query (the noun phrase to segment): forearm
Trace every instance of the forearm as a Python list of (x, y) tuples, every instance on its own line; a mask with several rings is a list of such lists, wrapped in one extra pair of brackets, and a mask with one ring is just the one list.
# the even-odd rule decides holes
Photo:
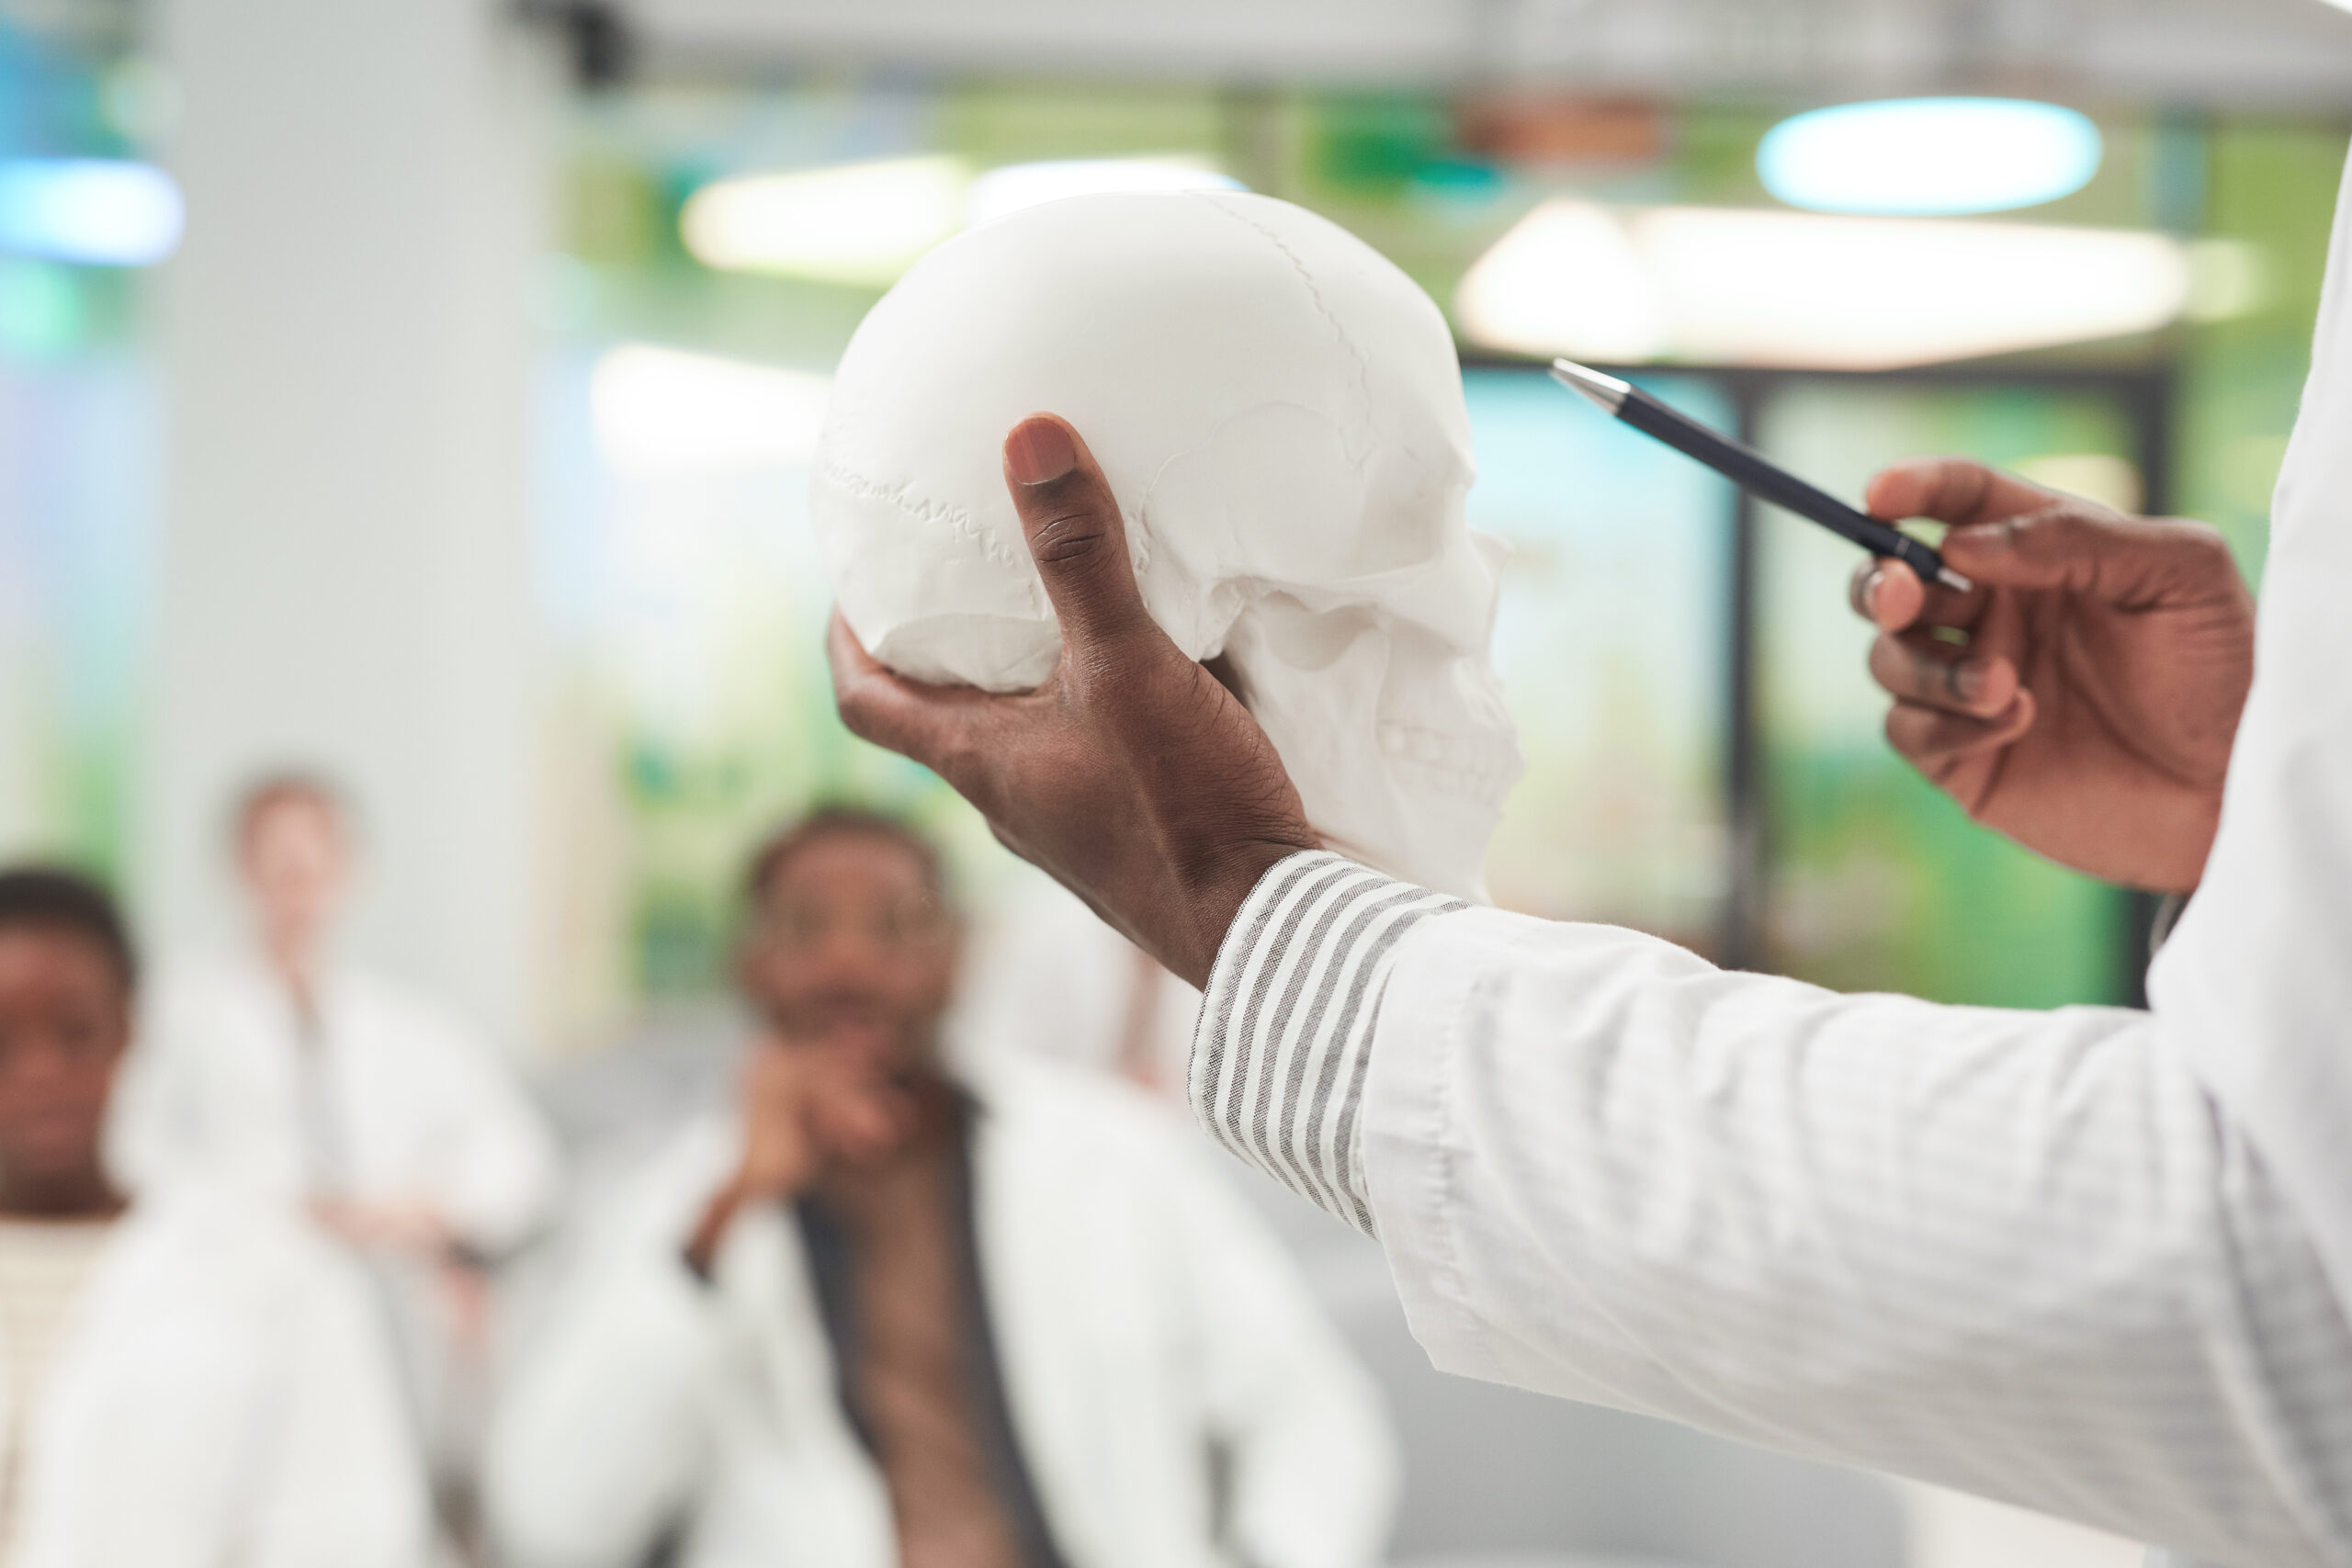
[[(1638, 934), (1476, 912), (1430, 919), (1393, 946), (1355, 1018), (1327, 1005), (1315, 1027), (1276, 1026), (1292, 976), (1311, 1016), (1326, 976), (1374, 970), (1313, 905), (1293, 908), (1271, 896), (1280, 873), (1246, 908), (1211, 990), (1194, 1071), (1195, 1104), (1216, 1132), (1324, 1205), (1380, 1234), (1419, 1337), (1445, 1369), (1677, 1418), (1754, 1441), (1894, 1469), (2243, 1561), (2313, 1562), (2350, 1540), (2327, 1481), (2345, 1457), (2329, 1444), (2352, 1392), (2352, 1340), (2307, 1245), (2259, 1164), (2136, 1015), (2096, 1010), (2032, 1016), (1832, 995), (1790, 981), (1727, 973)], [(1328, 1104), (1289, 1095), (1291, 1083), (1332, 1085)]]
[(485, 1070), (463, 1085), (447, 1134), (447, 1163), (437, 1186), (438, 1203), (456, 1239), (469, 1253), (486, 1261), (496, 1261), (531, 1244), (548, 1224), (560, 1197), (563, 1175), (561, 1152), (536, 1106), (514, 1085)]

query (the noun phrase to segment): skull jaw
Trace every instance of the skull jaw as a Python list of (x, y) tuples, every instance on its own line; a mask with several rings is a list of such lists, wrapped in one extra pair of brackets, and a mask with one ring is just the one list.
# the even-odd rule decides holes
[[(1227, 636), (1225, 652), (1249, 706), (1283, 761), (1313, 826), (1329, 847), (1400, 879), (1484, 903), (1484, 861), (1506, 796), (1524, 770), (1515, 731), (1481, 649), (1451, 648), (1419, 626), (1398, 624), (1363, 605), (1319, 613), (1277, 596), (1245, 610)], [(1326, 647), (1342, 641), (1338, 656), (1303, 663), (1294, 651), (1300, 646)]]

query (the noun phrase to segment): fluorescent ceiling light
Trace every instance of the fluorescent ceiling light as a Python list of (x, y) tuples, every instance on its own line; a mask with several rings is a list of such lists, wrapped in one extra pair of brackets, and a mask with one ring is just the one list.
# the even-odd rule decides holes
[(178, 187), (164, 171), (138, 163), (89, 159), (25, 159), (0, 164), (0, 250), (49, 260), (94, 265), (139, 266), (159, 262), (174, 253), (181, 234), (184, 209)]
[(689, 252), (708, 266), (869, 287), (888, 286), (925, 252), (962, 226), (971, 174), (961, 160), (945, 156), (922, 156), (721, 180), (690, 197), (681, 217), (681, 233)]
[(712, 267), (868, 287), (887, 287), (932, 247), (964, 226), (1062, 197), (1113, 191), (1244, 187), (1204, 159), (1175, 155), (1148, 158), (1053, 161), (1004, 165), (975, 177), (963, 160), (944, 155), (884, 160), (718, 181), (694, 194), (680, 219), (682, 236), (690, 254)]
[[(2190, 271), (2184, 246), (2159, 233), (2033, 225), (1827, 217), (1750, 209), (1667, 208), (1617, 212), (1565, 199), (1536, 208), (1466, 273), (1456, 299), (1457, 320), (1473, 342), (1520, 352), (1626, 361), (1657, 360), (1870, 370), (1968, 358), (2154, 330), (2178, 319), (2189, 299)], [(1617, 226), (1623, 243), (1608, 242), (1602, 225)]]
[(2103, 149), (2099, 130), (2086, 117), (2058, 105), (2018, 99), (1949, 97), (1854, 103), (1801, 114), (1772, 128), (1759, 145), (1756, 164), (1766, 189), (1792, 207), (1845, 214), (1951, 216), (2019, 209), (2057, 199), (2084, 186), (2099, 168)]
[(1608, 210), (1594, 204), (1559, 199), (1540, 205), (1474, 264), (1460, 284), (1455, 307), (1464, 335), (1482, 344), (1543, 354), (1569, 353), (1562, 344), (1576, 344), (1582, 357), (1607, 362), (1639, 362), (1659, 357), (1673, 347), (1664, 299), (1625, 227)]
[(667, 478), (807, 463), (814, 451), (831, 392), (829, 377), (642, 344), (614, 347), (600, 356), (590, 376), (592, 422), (599, 455), (611, 469), (627, 478)]
[(1203, 161), (1176, 157), (1073, 160), (1029, 163), (996, 167), (980, 175), (971, 188), (967, 208), (967, 220), (976, 225), (1021, 209), (1068, 197), (1111, 192), (1202, 189), (1243, 189), (1241, 183)]

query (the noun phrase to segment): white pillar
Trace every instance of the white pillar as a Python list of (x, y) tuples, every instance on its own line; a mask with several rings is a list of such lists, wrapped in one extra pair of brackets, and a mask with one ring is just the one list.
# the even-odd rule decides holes
[(161, 279), (159, 324), (169, 435), (153, 682), (142, 781), (141, 903), (163, 946), (228, 934), (221, 816), (233, 790), (259, 768), (313, 765), (345, 782), (361, 807), (369, 854), (365, 890), (349, 932), (352, 952), (465, 1008), (512, 1043), (526, 1033), (530, 1013), (537, 735), (526, 471), (530, 375), (529, 290), (545, 249), (555, 72), (538, 39), (518, 30), (503, 0), (161, 0), (156, 39), (182, 106), (165, 152), (187, 202), (187, 237)]

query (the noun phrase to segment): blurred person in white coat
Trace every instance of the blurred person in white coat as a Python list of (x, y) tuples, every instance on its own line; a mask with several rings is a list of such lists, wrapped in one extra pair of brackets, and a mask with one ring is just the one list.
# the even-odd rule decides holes
[(684, 1132), (584, 1247), (573, 1276), (494, 1416), (484, 1484), (495, 1540), (525, 1568), (637, 1564), (667, 1540), (691, 1568), (1361, 1568), (1379, 1561), (1392, 1512), (1396, 1463), (1378, 1395), (1311, 1302), (1302, 1279), (1180, 1120), (1127, 1086), (1038, 1060), (950, 1067), (939, 1026), (953, 989), (959, 936), (930, 845), (890, 818), (833, 810), (775, 841), (757, 860), (740, 978), (766, 1033), (750, 1051), (737, 1110)]
[(232, 819), (236, 866), (254, 919), (254, 945), (236, 956), (184, 962), (163, 974), (129, 1069), (112, 1137), (117, 1166), (141, 1189), (165, 1192), (187, 1181), (235, 1185), (305, 1210), (362, 1253), (386, 1288), (422, 1437), (444, 1465), (460, 1465), (481, 1390), (487, 1269), (535, 1234), (559, 1198), (560, 1168), (553, 1135), (492, 1045), (446, 1010), (389, 980), (335, 959), (331, 941), (356, 868), (352, 828), (338, 793), (316, 777), (286, 775), (260, 781), (244, 795)]
[(1671, 1418), (1800, 1453), (1872, 1466), (2081, 1521), (2238, 1568), (2339, 1568), (2352, 1562), (2352, 707), (2344, 626), (2352, 593), (2352, 197), (2341, 198), (2312, 368), (2277, 493), (2259, 616), (2219, 536), (2194, 524), (2127, 518), (1948, 459), (1891, 469), (1869, 498), (1882, 516), (1937, 516), (1967, 592), (1928, 588), (1884, 565), (1862, 602), (1883, 629), (1871, 667), (1896, 698), (1889, 737), (1977, 818), (2078, 871), (2188, 899), (2150, 974), (2148, 1010), (2076, 1006), (2041, 1014), (1833, 993), (1781, 976), (1728, 972), (1643, 933), (1478, 908), (1326, 852), (1275, 753), (1250, 714), (1155, 625), (1135, 584), (1120, 507), (1079, 433), (1050, 414), (1023, 420), (1005, 441), (1005, 475), (1065, 641), (1060, 663), (1035, 691), (1001, 696), (907, 682), (871, 659), (836, 617), (831, 644), (840, 707), (852, 730), (938, 768), (997, 831), (1205, 993), (1189, 1077), (1194, 1113), (1231, 1151), (1380, 1240), (1417, 1337), (1442, 1369)]
[(1048, 878), (1035, 876), (1005, 897), (993, 898), (985, 929), (974, 943), (970, 973), (957, 1003), (958, 1037), (977, 1051), (1005, 1051), (1114, 1074), (1176, 1104), (1183, 1103), (1185, 1067), (1201, 996)]
[(113, 1080), (130, 1032), (133, 958), (117, 915), (101, 889), (67, 873), (21, 868), (0, 873), (0, 1564), (32, 1568), (422, 1568), (428, 1548), (427, 1491), (369, 1291), (352, 1262), (277, 1206), (194, 1187), (126, 1201), (104, 1169), (101, 1129)]

